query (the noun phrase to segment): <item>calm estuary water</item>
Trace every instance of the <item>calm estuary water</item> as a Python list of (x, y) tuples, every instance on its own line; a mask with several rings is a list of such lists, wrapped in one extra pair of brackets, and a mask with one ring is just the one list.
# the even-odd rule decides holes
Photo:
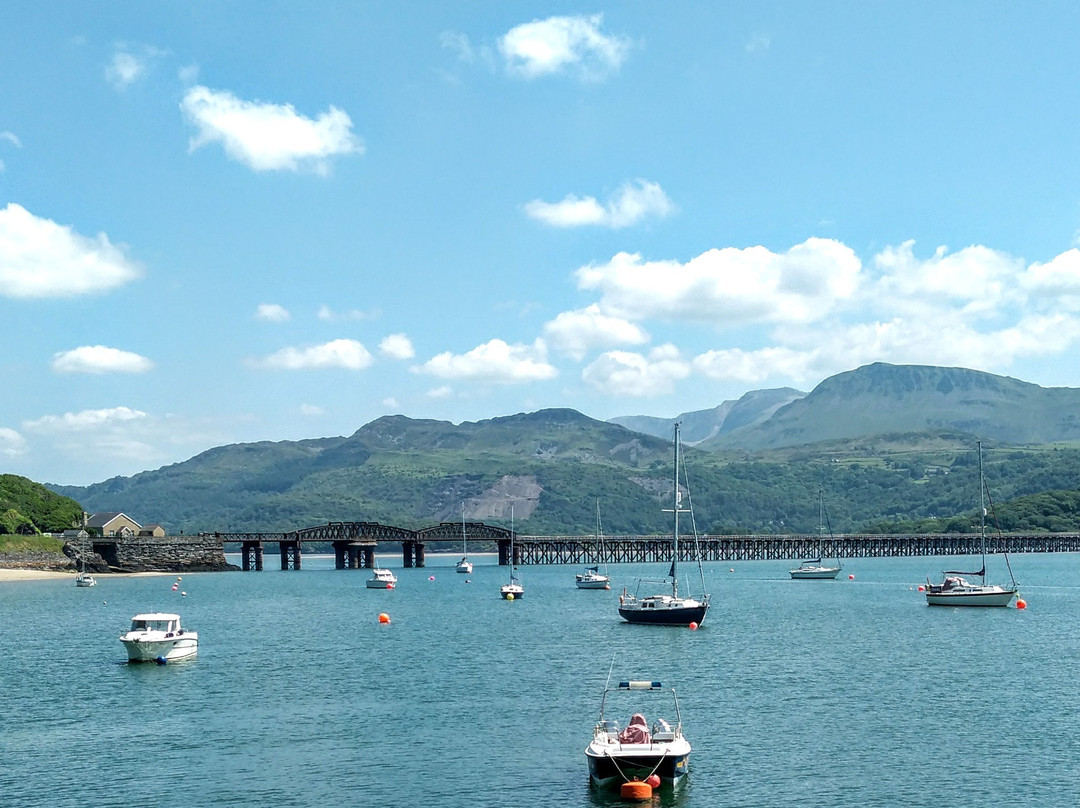
[[(0, 806), (397, 806), (446, 808), (617, 805), (618, 797), (590, 789), (584, 753), (612, 657), (614, 678), (651, 678), (677, 688), (692, 752), (690, 780), (679, 792), (661, 791), (654, 805), (706, 808), (721, 806), (911, 806), (994, 803), (1031, 808), (1076, 804), (1080, 739), (1080, 555), (1026, 555), (1012, 558), (1027, 610), (929, 608), (914, 587), (946, 566), (941, 559), (852, 559), (837, 582), (789, 581), (784, 562), (713, 564), (705, 570), (714, 605), (700, 630), (626, 625), (616, 617), (617, 589), (640, 574), (663, 574), (658, 565), (612, 567), (613, 591), (578, 591), (572, 583), (577, 567), (524, 567), (525, 599), (508, 603), (497, 596), (507, 572), (486, 555), (469, 578), (452, 572), (453, 558), (430, 556), (426, 569), (399, 570), (395, 591), (366, 590), (367, 571), (334, 571), (331, 559), (305, 557), (302, 572), (189, 574), (173, 593), (173, 577), (106, 578), (94, 589), (77, 589), (71, 580), (0, 583)], [(166, 666), (128, 665), (118, 637), (136, 611), (177, 611), (201, 639), (198, 659)]]

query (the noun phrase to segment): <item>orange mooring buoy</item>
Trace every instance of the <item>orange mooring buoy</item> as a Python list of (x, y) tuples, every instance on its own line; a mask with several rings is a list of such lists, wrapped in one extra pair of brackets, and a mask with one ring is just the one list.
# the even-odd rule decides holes
[(1026, 609), (1027, 604), (1025, 600), (1019, 597), (1016, 601), (1016, 608), (1021, 610)]
[(390, 616), (386, 613), (380, 613), (378, 617), (378, 621), (382, 624), (386, 624), (390, 623)]
[(653, 789), (648, 783), (637, 780), (632, 780), (623, 783), (620, 789), (620, 794), (621, 798), (629, 800), (637, 800), (642, 801), (651, 799)]

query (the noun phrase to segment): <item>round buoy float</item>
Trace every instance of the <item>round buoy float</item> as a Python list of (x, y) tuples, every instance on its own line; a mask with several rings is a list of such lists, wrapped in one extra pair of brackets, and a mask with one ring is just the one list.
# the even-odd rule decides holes
[(918, 589), (919, 592), (924, 592), (925, 590), (925, 586), (921, 585), (919, 585), (917, 589)]
[(380, 613), (378, 617), (379, 624), (390, 624), (390, 618), (387, 613)]
[(1025, 600), (1019, 597), (1016, 602), (1016, 608), (1021, 610), (1026, 609), (1027, 604)]
[(505, 599), (509, 601), (514, 601), (515, 597), (513, 593), (508, 593)]
[(855, 576), (853, 574), (849, 574), (848, 579), (850, 580), (854, 580)]
[(648, 783), (637, 780), (632, 780), (623, 783), (620, 789), (620, 795), (623, 799), (644, 801), (651, 799), (653, 789)]
[(734, 571), (734, 569), (733, 568), (729, 568), (729, 573), (733, 573)]
[(654, 789), (659, 787), (661, 782), (660, 777), (654, 773), (647, 777), (644, 782)]
[(390, 590), (394, 589), (395, 587), (396, 586), (392, 583), (388, 583), (386, 588)]
[(434, 575), (430, 575), (428, 579), (429, 581), (433, 581), (435, 580), (435, 576)]
[(165, 656), (158, 656), (155, 660), (156, 664), (161, 665), (167, 665), (167, 660)]
[(695, 621), (691, 621), (689, 624), (689, 628), (692, 630), (697, 630), (699, 626), (699, 624)]

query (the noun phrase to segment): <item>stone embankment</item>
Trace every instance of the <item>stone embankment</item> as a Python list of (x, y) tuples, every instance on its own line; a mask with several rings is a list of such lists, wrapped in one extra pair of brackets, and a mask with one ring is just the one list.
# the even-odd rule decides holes
[(15, 552), (0, 555), (0, 568), (57, 571), (76, 571), (81, 560), (83, 569), (92, 573), (125, 572), (195, 572), (236, 570), (240, 568), (226, 561), (222, 542), (211, 534), (185, 536), (147, 537), (92, 537), (64, 544), (63, 553), (33, 552)]

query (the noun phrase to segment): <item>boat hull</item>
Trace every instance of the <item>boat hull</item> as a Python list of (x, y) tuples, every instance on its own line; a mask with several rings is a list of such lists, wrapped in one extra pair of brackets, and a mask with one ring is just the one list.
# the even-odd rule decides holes
[(808, 568), (797, 568), (789, 571), (792, 579), (801, 580), (816, 580), (835, 579), (841, 570), (841, 567), (810, 567)]
[(999, 587), (989, 587), (981, 591), (945, 592), (933, 593), (927, 590), (926, 594), (927, 604), (931, 606), (1001, 607), (1007, 607), (1017, 594), (1017, 590), (1006, 590)]
[(129, 662), (156, 662), (160, 660), (173, 661), (193, 657), (197, 654), (198, 646), (198, 641), (196, 633), (186, 633), (182, 636), (160, 640), (149, 640), (121, 637), (121, 641), (128, 653)]
[(370, 579), (365, 582), (366, 588), (377, 589), (393, 589), (396, 582)]
[(639, 606), (619, 605), (619, 615), (628, 622), (638, 624), (687, 626), (692, 622), (702, 624), (708, 609), (708, 604), (699, 604), (695, 606), (689, 606), (662, 608), (643, 608)]
[(504, 599), (510, 599), (511, 597), (516, 600), (524, 597), (524, 591), (523, 587), (517, 586), (505, 586), (501, 588), (501, 597)]
[(97, 581), (91, 576), (85, 573), (81, 573), (76, 576), (75, 583), (76, 587), (91, 587), (97, 585)]
[(634, 745), (616, 745), (597, 748), (593, 744), (586, 750), (591, 780), (599, 786), (618, 786), (631, 779), (644, 779), (654, 773), (666, 784), (677, 784), (686, 776), (689, 766), (689, 743), (684, 743), (685, 750), (673, 751), (665, 749), (662, 745), (643, 745), (635, 750)]
[(577, 588), (582, 589), (591, 589), (610, 590), (610, 583), (607, 578), (599, 579), (584, 579), (578, 578), (575, 583)]

